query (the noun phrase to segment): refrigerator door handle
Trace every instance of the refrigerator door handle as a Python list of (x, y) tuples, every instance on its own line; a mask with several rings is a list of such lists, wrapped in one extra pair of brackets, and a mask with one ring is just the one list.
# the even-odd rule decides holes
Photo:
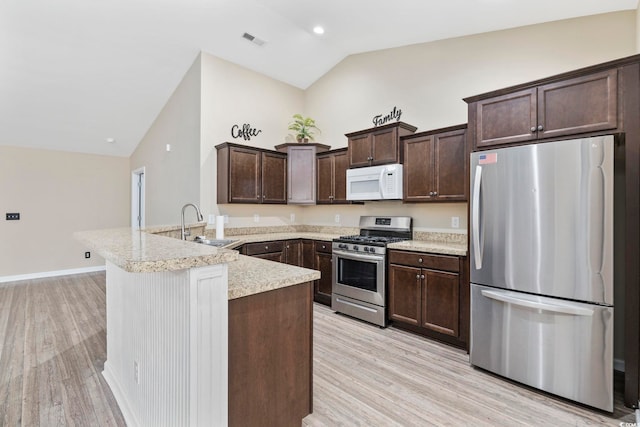
[(478, 165), (476, 168), (475, 176), (472, 199), (472, 227), (473, 243), (475, 267), (479, 271), (482, 267), (482, 255), (480, 245), (480, 193), (482, 173), (482, 166)]
[(569, 306), (552, 304), (527, 300), (511, 296), (498, 291), (481, 290), (481, 294), (485, 297), (496, 300), (519, 306), (542, 310), (551, 312), (576, 315), (581, 316), (593, 316), (594, 311), (591, 309), (575, 306)]

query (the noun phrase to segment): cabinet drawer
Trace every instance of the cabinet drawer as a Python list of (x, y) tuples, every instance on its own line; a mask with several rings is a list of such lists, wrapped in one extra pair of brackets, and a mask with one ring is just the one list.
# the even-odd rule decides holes
[(283, 251), (284, 243), (283, 241), (273, 241), (271, 242), (263, 242), (247, 244), (245, 247), (246, 255), (256, 255)]
[(413, 266), (446, 271), (459, 272), (459, 258), (454, 256), (438, 255), (434, 255), (415, 252), (391, 250), (389, 253), (389, 263)]
[(315, 251), (318, 252), (331, 254), (332, 252), (332, 242), (316, 241), (314, 242), (315, 246)]

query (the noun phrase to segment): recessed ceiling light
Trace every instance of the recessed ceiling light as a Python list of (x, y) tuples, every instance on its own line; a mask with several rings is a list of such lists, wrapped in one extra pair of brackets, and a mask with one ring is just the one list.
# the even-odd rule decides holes
[(323, 27), (321, 26), (316, 26), (313, 28), (313, 32), (316, 34), (320, 35), (324, 34), (325, 31)]
[(106, 142), (109, 143), (114, 143), (115, 141), (115, 139), (113, 138), (106, 138)]

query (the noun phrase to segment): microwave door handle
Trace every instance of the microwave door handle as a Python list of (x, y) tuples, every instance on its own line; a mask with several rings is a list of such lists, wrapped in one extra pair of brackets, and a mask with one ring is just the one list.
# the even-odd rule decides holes
[(379, 189), (381, 198), (385, 198), (385, 191), (383, 183), (383, 180), (386, 169), (384, 168), (382, 168), (380, 173), (379, 180)]
[(474, 256), (475, 266), (476, 270), (480, 270), (482, 267), (482, 255), (480, 245), (480, 196), (482, 172), (482, 166), (478, 165), (476, 169), (473, 191), (472, 198), (472, 228)]

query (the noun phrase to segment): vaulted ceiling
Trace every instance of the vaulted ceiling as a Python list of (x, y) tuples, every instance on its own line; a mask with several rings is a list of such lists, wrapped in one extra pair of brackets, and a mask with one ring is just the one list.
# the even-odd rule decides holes
[[(615, 11), (636, 9), (639, 0), (438, 0), (321, 0), (121, 0), (99, 1), (75, 0), (4, 0), (0, 5), (0, 144), (123, 156), (130, 155), (201, 50), (301, 88), (306, 88), (348, 55), (375, 50), (545, 22)], [(265, 42), (261, 47), (241, 37), (246, 32)], [(322, 25), (326, 33), (317, 36), (312, 30), (317, 25)]]

